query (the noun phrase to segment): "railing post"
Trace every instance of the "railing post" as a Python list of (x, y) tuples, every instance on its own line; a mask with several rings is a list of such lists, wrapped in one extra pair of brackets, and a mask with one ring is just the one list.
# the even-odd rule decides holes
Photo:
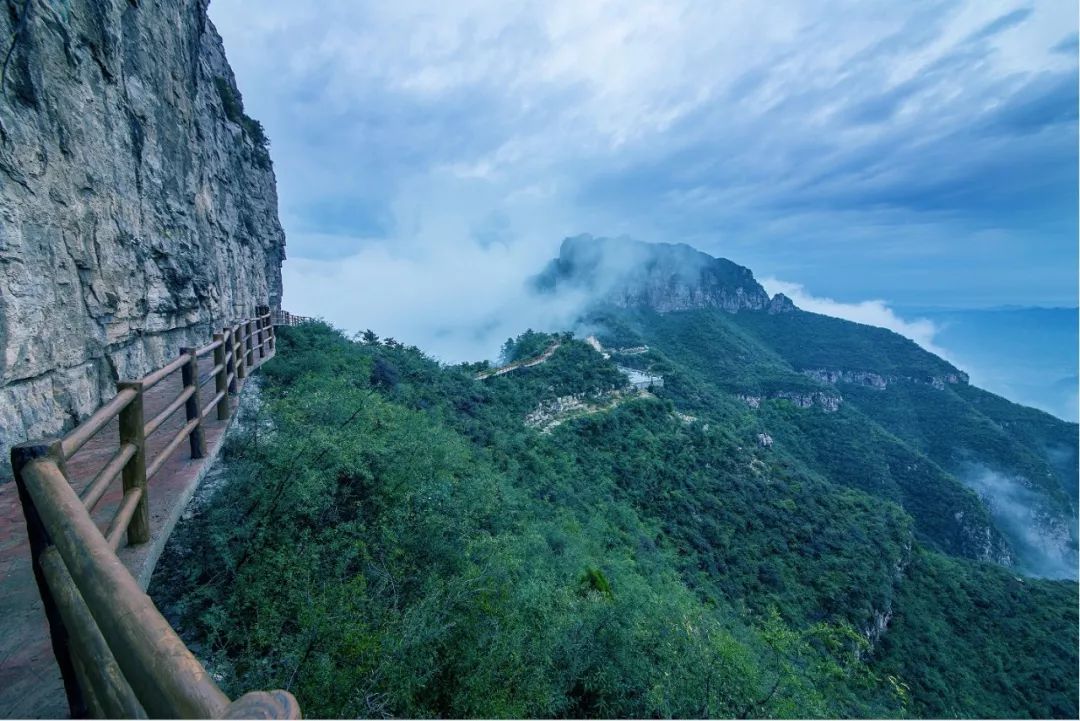
[(228, 393), (235, 395), (238, 390), (235, 357), (235, 338), (232, 328), (226, 327), (223, 334), (224, 341), (223, 348), (226, 360), (226, 373), (232, 377), (228, 384)]
[(42, 555), (52, 545), (51, 541), (22, 476), (22, 469), (33, 460), (44, 457), (52, 457), (62, 465), (63, 458), (59, 442), (32, 442), (17, 445), (11, 448), (10, 458), (19, 497), (26, 525), (31, 555), (31, 565), (49, 626), (51, 644), (62, 678), (71, 718), (86, 718), (89, 711), (76, 670), (68, 634), (41, 564)]
[(144, 411), (144, 390), (142, 381), (118, 382), (117, 391), (131, 389), (136, 391), (136, 397), (118, 414), (120, 444), (131, 443), (137, 448), (134, 454), (124, 467), (122, 474), (122, 482), (124, 493), (135, 488), (142, 488), (142, 495), (127, 530), (128, 544), (133, 545), (148, 542), (150, 538), (148, 503), (148, 492), (146, 474), (146, 453)]
[(255, 321), (257, 330), (256, 335), (257, 345), (260, 359), (264, 359), (266, 347), (265, 344), (265, 320), (262, 315), (262, 308), (260, 305), (259, 314)]
[(215, 381), (216, 394), (220, 394), (220, 398), (217, 403), (216, 410), (217, 420), (227, 420), (229, 416), (228, 381), (228, 370), (227, 355), (225, 351), (225, 334), (218, 333), (213, 335), (213, 340), (221, 344), (213, 351), (214, 367), (220, 367), (216, 374)]
[(181, 367), (183, 385), (185, 389), (191, 385), (195, 389), (187, 400), (185, 406), (187, 421), (197, 420), (196, 425), (189, 436), (191, 458), (196, 459), (203, 458), (206, 454), (206, 446), (201, 417), (201, 401), (200, 394), (197, 349), (193, 348), (180, 348), (181, 354), (188, 354), (188, 362)]
[(236, 324), (233, 328), (233, 338), (234, 360), (237, 379), (242, 380), (246, 377), (246, 361), (243, 355), (243, 324)]
[(250, 319), (244, 323), (245, 329), (245, 362), (249, 368), (255, 364), (252, 339), (253, 323)]

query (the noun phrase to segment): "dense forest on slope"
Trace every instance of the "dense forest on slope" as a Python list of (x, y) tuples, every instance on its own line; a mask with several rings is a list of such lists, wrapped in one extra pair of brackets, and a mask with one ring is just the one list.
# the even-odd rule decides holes
[[(608, 358), (568, 335), (526, 334), (503, 349), (508, 360), (528, 358), (558, 343), (548, 362), (481, 381), (475, 377), (488, 364), (442, 367), (416, 349), (370, 335), (358, 343), (321, 324), (281, 329), (278, 356), (264, 367), (261, 399), (225, 450), (223, 484), (205, 491), (189, 521), (177, 528), (151, 585), (151, 594), (231, 691), (280, 687), (294, 691), (309, 716), (908, 716), (912, 715), (1073, 716), (1077, 713), (1077, 585), (1073, 582), (1032, 579), (974, 558), (975, 550), (934, 525), (945, 501), (916, 493), (919, 481), (953, 478), (937, 462), (845, 401), (835, 413), (767, 394), (789, 382), (812, 394), (825, 391), (745, 329), (714, 333), (739, 377), (716, 372), (707, 359), (712, 340), (674, 328), (695, 312), (650, 320), (631, 314), (608, 318), (606, 343), (622, 348), (652, 332), (648, 354)], [(615, 363), (648, 366), (665, 374), (664, 388), (632, 392)], [(763, 397), (756, 409), (737, 397), (753, 381)], [(559, 422), (540, 427), (526, 421), (541, 411)], [(910, 466), (932, 468), (931, 476), (899, 473)]]
[[(759, 427), (777, 437), (781, 447), (832, 480), (899, 503), (915, 520), (920, 541), (949, 554), (1002, 562), (1028, 574), (1076, 578), (1077, 426), (970, 386), (961, 371), (894, 332), (800, 311), (728, 313), (711, 309), (662, 314), (643, 309), (609, 309), (593, 313), (589, 320), (613, 346), (648, 343), (650, 351), (635, 362), (666, 375), (665, 393), (682, 406), (716, 408), (718, 397), (751, 402)], [(810, 403), (825, 413), (800, 413)]]

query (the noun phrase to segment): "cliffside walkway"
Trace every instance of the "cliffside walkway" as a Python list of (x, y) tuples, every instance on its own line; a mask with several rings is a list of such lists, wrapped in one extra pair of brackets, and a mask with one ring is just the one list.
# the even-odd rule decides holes
[[(275, 354), (273, 326), (269, 313), (228, 328), (202, 349), (187, 349), (178, 359), (133, 384), (121, 384), (116, 397), (42, 456), (43, 445), (24, 444), (12, 452), (17, 477), (24, 463), (20, 482), (0, 485), (0, 718), (65, 718), (71, 714), (69, 703), (82, 703), (91, 716), (218, 716), (228, 712), (263, 717), (296, 715), (295, 700), (286, 694), (248, 694), (231, 705), (143, 593), (167, 539), (187, 503), (220, 450), (246, 377)], [(141, 389), (141, 414), (133, 394), (124, 395), (130, 385)], [(66, 686), (58, 660), (67, 656)], [(42, 601), (49, 594), (50, 620)]]

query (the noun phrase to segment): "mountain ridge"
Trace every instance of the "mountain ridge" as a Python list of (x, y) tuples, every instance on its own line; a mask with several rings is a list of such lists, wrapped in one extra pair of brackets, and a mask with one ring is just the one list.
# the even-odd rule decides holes
[[(682, 369), (698, 368), (698, 381), (713, 384), (763, 416), (762, 403), (786, 402), (805, 411), (815, 410), (835, 419), (800, 418), (790, 432), (847, 446), (849, 457), (865, 456), (892, 444), (923, 472), (909, 473), (900, 468), (861, 471), (885, 484), (875, 492), (911, 510), (926, 541), (948, 552), (1018, 566), (1027, 573), (1075, 578), (1076, 540), (1076, 499), (1067, 492), (1077, 475), (1053, 456), (1077, 457), (1076, 442), (1064, 440), (1075, 426), (1050, 416), (1045, 418), (970, 385), (966, 372), (891, 330), (804, 311), (779, 294), (770, 299), (749, 269), (684, 246), (580, 235), (564, 240), (559, 255), (531, 282), (538, 293), (591, 292), (591, 301), (580, 322), (581, 328), (607, 327), (611, 346), (648, 344), (652, 352), (634, 361), (657, 373), (676, 356)], [(807, 450), (802, 459), (852, 486), (873, 490), (867, 478)], [(1022, 417), (1025, 427), (1009, 426), (994, 414)], [(681, 392), (680, 378), (665, 393)], [(861, 434), (874, 439), (868, 446), (856, 439)]]

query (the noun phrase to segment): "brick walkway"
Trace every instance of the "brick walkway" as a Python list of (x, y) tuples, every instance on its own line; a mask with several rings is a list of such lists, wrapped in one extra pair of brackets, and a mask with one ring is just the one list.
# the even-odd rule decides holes
[[(23, 516), (15, 482), (0, 484), (0, 718), (68, 718), (68, 709), (60, 675), (52, 652), (47, 625), (31, 566)], [(183, 442), (148, 484), (151, 542), (135, 547), (122, 547), (117, 553), (144, 589), (167, 539), (193, 493), (219, 451), (230, 421), (218, 421), (212, 411), (203, 421), (208, 453), (204, 459), (191, 460), (188, 441)], [(77, 493), (81, 491), (119, 448), (118, 423), (114, 418), (67, 462), (68, 475)], [(144, 416), (147, 421), (167, 406), (183, 388), (179, 370), (148, 391), (144, 400)], [(186, 422), (183, 405), (147, 440), (147, 465)], [(91, 515), (103, 531), (113, 516), (123, 495), (120, 479), (115, 480)], [(212, 379), (199, 390), (204, 406), (217, 394)], [(200, 359), (200, 381), (213, 367), (212, 354)], [(238, 398), (232, 397), (229, 402), (235, 411)]]

